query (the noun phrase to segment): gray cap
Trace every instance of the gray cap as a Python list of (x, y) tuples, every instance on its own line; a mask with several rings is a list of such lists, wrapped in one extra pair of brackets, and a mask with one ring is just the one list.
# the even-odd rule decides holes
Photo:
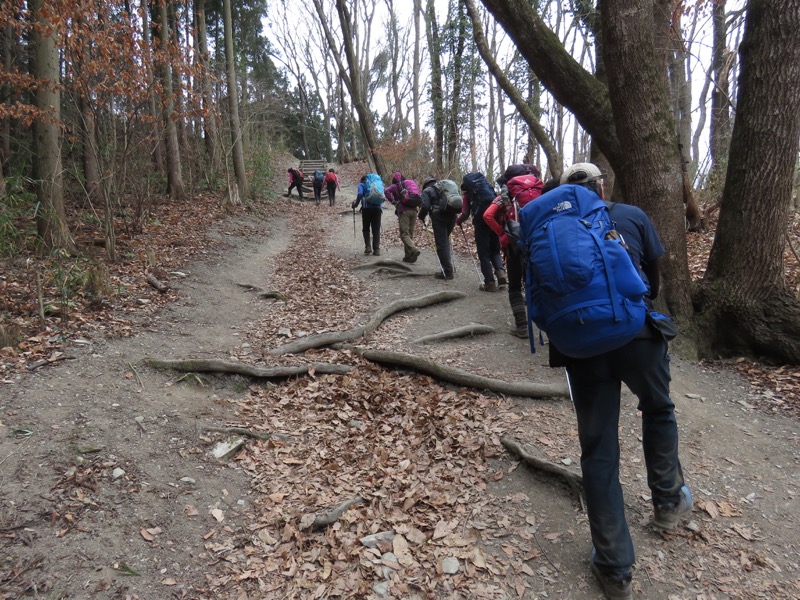
[(575, 163), (561, 175), (560, 184), (582, 184), (606, 178), (606, 174), (601, 172), (597, 166), (591, 163)]

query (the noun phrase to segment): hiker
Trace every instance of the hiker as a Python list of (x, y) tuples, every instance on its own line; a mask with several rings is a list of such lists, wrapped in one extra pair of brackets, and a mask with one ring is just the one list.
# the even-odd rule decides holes
[(423, 183), (421, 198), (422, 203), (418, 216), (425, 228), (426, 217), (430, 215), (432, 229), (436, 251), (441, 271), (436, 272), (434, 276), (438, 279), (445, 280), (450, 280), (454, 278), (454, 267), (452, 257), (452, 247), (450, 239), (453, 230), (463, 201), (457, 185), (453, 180), (442, 180), (438, 181), (434, 178), (427, 178)]
[(303, 198), (303, 190), (302, 185), (304, 177), (303, 173), (298, 169), (292, 168), (287, 169), (289, 180), (289, 186), (287, 196), (291, 197), (291, 193), (294, 188), (297, 188), (299, 197), (302, 202)]
[(314, 171), (312, 183), (314, 195), (315, 203), (320, 206), (321, 203), (321, 194), (324, 181), (325, 175), (321, 170), (318, 169)]
[(501, 186), (506, 185), (509, 180), (515, 177), (529, 174), (534, 175), (537, 179), (541, 179), (541, 169), (536, 165), (527, 163), (524, 157), (522, 164), (509, 165), (501, 176), (496, 179), (496, 185)]
[(541, 195), (543, 184), (533, 173), (512, 177), (502, 188), (501, 195), (496, 198), (484, 212), (483, 219), (490, 229), (499, 236), (501, 249), (504, 255), (507, 272), (509, 302), (514, 320), (514, 325), (509, 333), (523, 339), (528, 338), (528, 327), (523, 288), (523, 259), (517, 243), (519, 236), (517, 231), (515, 240), (512, 225), (518, 222), (517, 210)]
[(487, 225), (482, 215), (497, 195), (482, 173), (476, 173), (465, 174), (460, 188), (464, 192), (462, 210), (457, 219), (456, 224), (460, 227), (468, 217), (472, 217), (476, 248), (480, 265), (480, 269), (484, 282), (480, 284), (479, 290), (489, 292), (496, 292), (502, 286), (507, 284), (507, 277), (500, 251), (500, 243), (498, 235)]
[(350, 206), (353, 210), (361, 204), (362, 229), (365, 246), (364, 255), (380, 256), (380, 237), (382, 214), (382, 206), (385, 199), (383, 185), (379, 175), (371, 173), (362, 177), (359, 184), (356, 198)]
[[(616, 288), (631, 287), (630, 278), (622, 269), (628, 269), (641, 287), (642, 321), (630, 320), (639, 305), (629, 298), (618, 304), (622, 291), (611, 291), (609, 306), (618, 305), (618, 318), (611, 318), (611, 307), (607, 319), (598, 319), (605, 335), (585, 340), (587, 348), (610, 345), (604, 340), (618, 334), (630, 321), (634, 327), (623, 343), (601, 353), (575, 358), (575, 350), (565, 351), (590, 321), (592, 307), (579, 308), (585, 321), (575, 324), (574, 313), (564, 328), (578, 327), (554, 343), (555, 330), (551, 326), (547, 331), (550, 343), (550, 366), (566, 368), (576, 415), (581, 452), (581, 465), (592, 544), (590, 565), (607, 598), (621, 599), (632, 598), (631, 584), (634, 549), (625, 516), (623, 493), (619, 478), (619, 438), (620, 392), (623, 381), (637, 397), (642, 423), (642, 440), (648, 483), (654, 508), (653, 526), (662, 531), (672, 530), (692, 509), (692, 495), (685, 483), (678, 455), (678, 432), (673, 402), (669, 394), (670, 379), (668, 342), (676, 333), (670, 319), (650, 309), (659, 291), (658, 261), (665, 250), (650, 219), (640, 208), (631, 205), (605, 202), (609, 214), (607, 218), (614, 230), (586, 241), (588, 245), (601, 245), (608, 255), (610, 243), (626, 260), (611, 266), (612, 276), (595, 263), (593, 278), (603, 290), (613, 278)], [(540, 213), (551, 223), (551, 235), (580, 254), (583, 248), (571, 243), (588, 232), (570, 225), (576, 232), (572, 237), (566, 229), (559, 229), (555, 222), (572, 211), (586, 224), (580, 204), (587, 209), (604, 197), (603, 174), (593, 163), (577, 163), (565, 171), (560, 179), (561, 185), (520, 211), (524, 241), (533, 248), (528, 260), (538, 263), (536, 241), (546, 238), (537, 224)], [(526, 290), (529, 314), (543, 305), (542, 296), (549, 291), (533, 284)], [(553, 217), (552, 205), (560, 207), (561, 215)]]
[(415, 263), (420, 254), (413, 241), (414, 231), (418, 215), (418, 209), (421, 203), (418, 187), (414, 181), (403, 177), (402, 172), (398, 171), (392, 175), (392, 184), (385, 189), (385, 196), (395, 207), (395, 213), (398, 217), (399, 231), (404, 248), (404, 254), (403, 261), (409, 263)]
[(336, 190), (341, 189), (339, 178), (334, 169), (335, 168), (330, 168), (326, 174), (324, 179), (327, 189), (330, 208), (334, 206)]

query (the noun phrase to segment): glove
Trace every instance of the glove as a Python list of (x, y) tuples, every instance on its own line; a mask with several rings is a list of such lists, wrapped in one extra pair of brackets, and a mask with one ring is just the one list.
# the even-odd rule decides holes
[(356, 203), (355, 201), (351, 203), (351, 208), (354, 209), (355, 209), (357, 204)]
[(464, 214), (459, 214), (459, 215), (456, 220), (456, 225), (460, 226), (462, 225), (464, 220), (463, 215)]

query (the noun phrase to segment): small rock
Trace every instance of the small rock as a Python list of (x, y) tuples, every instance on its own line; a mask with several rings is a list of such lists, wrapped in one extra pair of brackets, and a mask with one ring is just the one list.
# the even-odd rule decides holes
[(385, 541), (392, 541), (395, 535), (394, 531), (383, 531), (363, 537), (359, 540), (363, 545), (369, 548), (376, 548), (380, 542)]
[(148, 299), (141, 298), (137, 300), (137, 303), (140, 305), (145, 305), (150, 304), (151, 301)]
[(224, 459), (240, 449), (245, 445), (245, 440), (240, 437), (234, 439), (218, 443), (212, 450), (212, 457), (219, 459)]
[(196, 480), (190, 477), (186, 476), (180, 479), (181, 482), (184, 483), (192, 485), (196, 484)]
[(116, 467), (112, 472), (112, 478), (114, 479), (118, 479), (125, 475), (126, 471), (120, 467)]
[(567, 466), (571, 465), (573, 461), (569, 458), (568, 457), (561, 460), (562, 463)]
[(348, 426), (351, 427), (355, 428), (360, 429), (364, 426), (364, 424), (361, 420), (353, 419), (348, 422)]
[(387, 596), (389, 591), (390, 583), (389, 581), (380, 581), (382, 582), (375, 583), (372, 588), (375, 595), (382, 598)]
[(442, 572), (445, 574), (453, 575), (459, 572), (460, 566), (458, 559), (454, 557), (446, 557), (442, 562)]
[(135, 416), (135, 421), (140, 424), (143, 423), (144, 419), (145, 418), (141, 416), (137, 416), (136, 418)]
[(291, 330), (290, 328), (282, 327), (283, 328), (279, 328), (278, 333), (279, 336), (286, 337), (291, 337)]
[(701, 399), (702, 397), (701, 395), (694, 393), (689, 393), (685, 394), (686, 397), (692, 399)]
[(690, 520), (686, 525), (687, 529), (691, 531), (696, 533), (700, 531), (700, 527), (698, 523), (694, 520)]

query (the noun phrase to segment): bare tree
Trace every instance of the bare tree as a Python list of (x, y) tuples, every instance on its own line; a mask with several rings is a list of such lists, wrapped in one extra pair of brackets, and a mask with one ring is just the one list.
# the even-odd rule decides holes
[[(239, 119), (239, 100), (233, 39), (233, 31), (230, 0), (224, 0), (223, 8), (224, 36), (230, 125), (232, 141), (232, 154), (234, 171), (240, 194), (246, 197), (250, 196), (249, 187), (245, 168), (241, 125)], [(237, 194), (229, 194), (230, 199), (235, 205), (239, 202)]]
[(175, 115), (175, 98), (172, 73), (170, 41), (171, 28), (169, 24), (167, 0), (165, 0), (158, 5), (160, 27), (159, 31), (161, 56), (161, 78), (163, 93), (163, 115), (164, 129), (167, 153), (166, 159), (167, 165), (167, 193), (176, 200), (184, 200), (185, 192), (181, 166), (181, 157)]

